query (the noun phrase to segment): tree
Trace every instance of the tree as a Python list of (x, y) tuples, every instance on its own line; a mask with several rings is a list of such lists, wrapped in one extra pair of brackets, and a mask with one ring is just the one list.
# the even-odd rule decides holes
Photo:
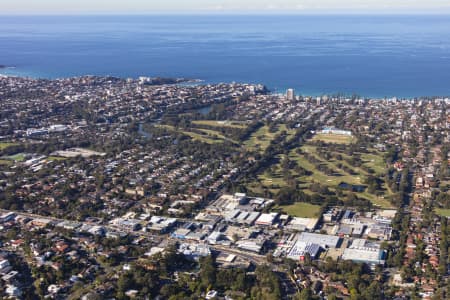
[(117, 296), (119, 299), (123, 299), (124, 297), (124, 293), (129, 289), (130, 289), (133, 284), (133, 278), (132, 273), (128, 272), (123, 274), (119, 277), (119, 278), (117, 282)]
[(216, 277), (217, 269), (214, 260), (211, 255), (200, 259), (200, 276), (201, 282), (204, 287), (212, 286), (214, 285), (216, 281)]
[(308, 288), (303, 289), (298, 295), (297, 298), (299, 300), (311, 300), (313, 295), (312, 294), (311, 290)]
[(383, 296), (381, 284), (377, 281), (373, 281), (366, 289), (362, 291), (362, 297), (364, 297), (366, 299), (376, 300), (380, 299), (379, 300), (383, 299)]

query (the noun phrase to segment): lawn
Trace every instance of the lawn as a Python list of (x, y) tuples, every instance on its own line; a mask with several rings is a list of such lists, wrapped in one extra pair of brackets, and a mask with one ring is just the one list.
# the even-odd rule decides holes
[(375, 205), (385, 209), (390, 209), (394, 208), (390, 202), (388, 201), (385, 196), (388, 196), (392, 194), (391, 193), (389, 190), (384, 197), (380, 197), (376, 195), (370, 193), (366, 191), (365, 192), (357, 194), (359, 196), (365, 198)]
[(25, 159), (25, 154), (23, 153), (19, 153), (14, 155), (8, 156), (0, 157), (0, 164), (5, 165), (12, 165), (14, 161), (19, 162), (23, 162)]
[(361, 159), (362, 159), (364, 164), (374, 170), (376, 174), (381, 174), (385, 172), (386, 170), (386, 164), (383, 155), (379, 152), (375, 152), (375, 154), (370, 153), (364, 153), (361, 155)]
[[(372, 169), (376, 174), (380, 175), (384, 175), (385, 171), (386, 171), (387, 165), (384, 158), (383, 153), (373, 149), (369, 149), (370, 153), (360, 153), (362, 162), (363, 165)], [(351, 168), (356, 172), (367, 173), (362, 169), (349, 164), (344, 160), (351, 160), (350, 156), (344, 153), (339, 153), (343, 158), (343, 160), (339, 162)]]
[(312, 154), (316, 158), (322, 161), (322, 163), (327, 165), (331, 169), (335, 170), (341, 176), (330, 176), (316, 169), (314, 165), (308, 161), (306, 159), (303, 155), (300, 155), (293, 151), (289, 154), (290, 159), (297, 161), (300, 166), (313, 173), (313, 174), (304, 180), (311, 181), (316, 181), (328, 186), (337, 186), (339, 183), (344, 182), (351, 184), (356, 185), (362, 184), (362, 178), (360, 174), (356, 175), (351, 175), (336, 167), (337, 162), (333, 160), (331, 161), (323, 161), (319, 156), (315, 154), (316, 150), (316, 147), (306, 145), (301, 148), (306, 153)]
[(233, 143), (237, 143), (237, 142), (225, 136), (220, 132), (212, 130), (200, 128), (198, 128), (196, 129), (204, 133), (208, 136), (210, 136), (213, 138), (218, 139), (216, 138), (223, 140), (227, 140)]
[(195, 140), (196, 140), (209, 144), (221, 143), (224, 141), (220, 139), (212, 139), (207, 137), (207, 135), (203, 135), (196, 133), (188, 131), (178, 131), (181, 133), (190, 137)]
[(438, 208), (435, 210), (436, 212), (439, 216), (450, 217), (450, 209), (444, 209)]
[(319, 133), (314, 136), (312, 140), (315, 141), (322, 141), (326, 143), (349, 144), (355, 142), (356, 138), (352, 136), (343, 135), (335, 134), (325, 134)]
[[(366, 171), (358, 167), (354, 167), (350, 165), (344, 160), (340, 161), (333, 159), (327, 161), (321, 158), (317, 153), (316, 147), (311, 145), (305, 145), (301, 148), (304, 153), (308, 153), (313, 156), (334, 171), (338, 175), (328, 175), (320, 171), (302, 155), (293, 150), (289, 154), (290, 159), (297, 162), (299, 166), (311, 172), (311, 175), (305, 176), (300, 176), (293, 170), (291, 170), (293, 177), (297, 179), (301, 187), (305, 193), (310, 194), (309, 187), (313, 182), (317, 182), (328, 187), (334, 191), (342, 181), (352, 185), (359, 185), (364, 184), (364, 178), (369, 175)], [(283, 156), (279, 156), (279, 162), (272, 166), (270, 173), (267, 168), (263, 173), (259, 174), (257, 180), (247, 187), (256, 193), (261, 192), (267, 189), (274, 193), (278, 193), (279, 189), (287, 185), (282, 175), (281, 161), (283, 160)], [(358, 197), (364, 198), (372, 202), (373, 204), (383, 208), (393, 208), (387, 198), (392, 194), (390, 190), (385, 188), (385, 195), (379, 196), (372, 194), (367, 191), (361, 193), (357, 193)], [(364, 159), (371, 159), (367, 163), (378, 173), (384, 173), (384, 161), (381, 155), (373, 154), (367, 154)], [(338, 162), (346, 166), (353, 170), (356, 174), (352, 175), (337, 167)], [(344, 158), (348, 156), (342, 154)]]
[(223, 121), (205, 120), (198, 120), (191, 122), (196, 125), (202, 125), (214, 127), (223, 127), (236, 128), (245, 129), (247, 126), (245, 122), (231, 121)]
[(308, 203), (298, 202), (294, 204), (286, 206), (279, 206), (278, 208), (282, 209), (282, 211), (292, 216), (298, 217), (309, 218), (318, 217), (321, 207), (317, 205), (310, 204)]
[[(344, 165), (350, 167), (358, 175), (351, 175), (340, 169), (336, 165), (339, 161), (331, 160), (329, 161), (323, 161), (319, 156), (315, 154), (315, 147), (306, 145), (302, 147), (302, 150), (313, 155), (320, 160), (330, 168), (341, 174), (340, 176), (329, 176), (316, 169), (314, 165), (307, 161), (303, 156), (299, 155), (293, 150), (290, 154), (290, 158), (297, 161), (299, 165), (312, 173), (312, 176), (306, 176), (301, 178), (302, 181), (306, 182), (305, 187), (313, 181), (318, 182), (331, 188), (335, 189), (339, 183), (344, 182), (354, 185), (359, 185), (363, 184), (365, 176), (369, 175), (365, 171), (360, 168), (355, 168), (344, 161), (340, 161)], [(387, 189), (383, 198), (369, 193), (367, 190), (362, 193), (357, 193), (358, 196), (365, 198), (374, 204), (383, 208), (392, 208), (392, 206), (385, 196), (391, 196), (391, 192)], [(384, 173), (384, 168), (380, 166), (383, 161), (382, 157), (370, 153), (367, 157), (371, 157), (375, 162), (370, 166), (378, 173)]]
[(262, 152), (266, 151), (265, 150), (269, 145), (275, 135), (274, 133), (270, 133), (269, 131), (269, 127), (267, 126), (262, 126), (264, 127), (260, 127), (257, 131), (252, 134), (248, 140), (244, 142), (244, 145), (247, 149), (252, 150), (259, 150)]
[(208, 138), (206, 131), (204, 135), (193, 132), (188, 131), (178, 130), (173, 126), (169, 125), (155, 125), (161, 128), (165, 128), (165, 129), (181, 133), (182, 134), (186, 135), (192, 138), (192, 139), (207, 143), (210, 144), (221, 143), (225, 140), (219, 138), (220, 133), (217, 133), (214, 131), (210, 131), (216, 133), (216, 134), (215, 135), (220, 139), (216, 139)]
[(281, 174), (279, 169), (277, 169), (277, 170), (274, 174), (270, 174), (267, 172), (265, 172), (259, 175), (258, 178), (262, 185), (269, 188), (273, 191), (277, 192), (279, 188), (287, 186)]
[(0, 142), (0, 151), (10, 147), (19, 145), (18, 143), (4, 142)]
[(12, 161), (8, 160), (0, 159), (0, 165), (4, 165), (8, 166), (12, 165)]
[(25, 160), (25, 154), (23, 153), (19, 153), (11, 156), (9, 156), (6, 158), (14, 161), (16, 161), (21, 162)]
[(250, 136), (248, 140), (244, 142), (244, 146), (248, 149), (253, 151), (258, 149), (260, 152), (264, 152), (270, 144), (277, 134), (281, 133), (282, 131), (286, 131), (289, 137), (294, 136), (296, 130), (291, 129), (287, 129), (286, 124), (278, 125), (277, 131), (273, 132), (269, 132), (269, 126), (264, 126), (260, 128)]

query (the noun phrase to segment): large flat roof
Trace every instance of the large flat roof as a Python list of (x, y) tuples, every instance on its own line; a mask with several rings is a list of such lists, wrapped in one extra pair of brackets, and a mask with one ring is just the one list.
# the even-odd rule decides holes
[(363, 249), (359, 248), (346, 248), (342, 256), (342, 259), (346, 260), (350, 260), (359, 262), (363, 262), (376, 264), (380, 264), (384, 263), (383, 256), (384, 256), (384, 252), (382, 250), (370, 248)]
[(291, 221), (290, 221), (288, 225), (292, 227), (300, 226), (304, 226), (306, 228), (310, 230), (313, 230), (316, 226), (318, 222), (318, 219), (316, 218), (309, 218), (293, 217)]
[(277, 213), (272, 213), (266, 214), (268, 213), (264, 213), (259, 216), (260, 217), (256, 220), (256, 224), (273, 224), (273, 223), (275, 219), (278, 215)]
[(317, 244), (307, 243), (303, 241), (297, 241), (294, 245), (289, 252), (288, 257), (289, 258), (294, 259), (298, 259), (302, 256), (303, 256), (307, 253), (309, 253), (311, 257), (316, 258), (320, 250), (320, 245)]
[(328, 235), (312, 233), (304, 232), (303, 232), (299, 235), (298, 240), (300, 241), (307, 242), (305, 243), (317, 244), (324, 248), (335, 248), (339, 245), (341, 238), (337, 236)]

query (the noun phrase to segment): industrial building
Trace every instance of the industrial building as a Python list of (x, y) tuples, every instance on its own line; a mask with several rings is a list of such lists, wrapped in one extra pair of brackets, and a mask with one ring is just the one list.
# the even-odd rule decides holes
[(289, 258), (295, 260), (299, 260), (303, 261), (305, 259), (305, 255), (309, 255), (312, 259), (316, 259), (319, 255), (321, 249), (320, 245), (312, 243), (308, 243), (303, 241), (298, 240), (295, 244), (291, 249), (287, 256)]
[(352, 242), (350, 247), (345, 249), (341, 259), (347, 260), (351, 260), (357, 262), (361, 262), (374, 265), (383, 264), (385, 263), (385, 255), (386, 255), (385, 251), (380, 249), (380, 244), (372, 243), (366, 240), (362, 239), (357, 239)]
[(325, 249), (330, 248), (338, 248), (341, 242), (341, 238), (337, 236), (328, 235), (312, 233), (304, 232), (303, 232), (299, 235), (298, 240), (307, 243), (320, 245), (321, 247)]

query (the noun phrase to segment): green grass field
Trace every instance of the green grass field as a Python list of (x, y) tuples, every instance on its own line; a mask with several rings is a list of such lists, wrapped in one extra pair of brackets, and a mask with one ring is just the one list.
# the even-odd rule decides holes
[(283, 131), (287, 132), (288, 137), (292, 137), (295, 133), (295, 130), (291, 129), (288, 130), (285, 124), (280, 124), (282, 125), (278, 125), (277, 129), (274, 133), (269, 131), (269, 126), (263, 126), (253, 133), (248, 140), (244, 142), (244, 146), (249, 150), (254, 151), (259, 150), (260, 152), (264, 152), (270, 144), (277, 134), (279, 134)]
[[(293, 169), (291, 172), (294, 178), (299, 182), (301, 187), (305, 193), (311, 194), (308, 188), (314, 182), (320, 183), (334, 191), (342, 181), (352, 185), (359, 185), (364, 184), (365, 177), (369, 175), (366, 171), (361, 168), (350, 166), (344, 159), (350, 158), (342, 153), (343, 159), (340, 161), (333, 159), (326, 161), (317, 154), (317, 147), (308, 144), (301, 147), (302, 151), (311, 155), (329, 168), (335, 171), (336, 175), (328, 175), (318, 170), (315, 165), (309, 162), (303, 154), (299, 154), (293, 149), (289, 154), (290, 160), (298, 162), (297, 164), (311, 173), (311, 175), (305, 176), (299, 176)], [(255, 193), (261, 193), (266, 189), (275, 194), (283, 187), (287, 185), (282, 175), (281, 161), (285, 158), (280, 155), (278, 163), (271, 167), (271, 171), (266, 170), (262, 173), (258, 175), (258, 179), (247, 187)], [(385, 188), (385, 194), (381, 196), (374, 195), (366, 191), (362, 193), (357, 193), (357, 195), (370, 201), (375, 205), (384, 208), (393, 208), (387, 198), (392, 195), (391, 191)], [(384, 172), (384, 161), (381, 153), (373, 152), (376, 154), (368, 154), (363, 157), (364, 164), (370, 167), (380, 174)], [(337, 166), (339, 163), (353, 170), (356, 174), (352, 175)]]
[(327, 134), (319, 133), (314, 136), (312, 140), (315, 141), (322, 141), (326, 143), (349, 144), (355, 142), (356, 140), (354, 137), (345, 135), (333, 134)]
[(382, 174), (386, 169), (386, 164), (382, 154), (377, 152), (375, 153), (377, 154), (368, 154), (364, 153), (360, 156), (363, 161), (364, 165), (368, 166), (374, 170), (376, 174)]
[(203, 142), (209, 144), (223, 143), (225, 139), (221, 139), (219, 136), (224, 136), (219, 133), (215, 131), (208, 130), (204, 130), (214, 134), (218, 139), (211, 138), (208, 138), (208, 134), (206, 131), (204, 135), (193, 132), (188, 131), (178, 130), (174, 127), (170, 125), (155, 125), (161, 128), (165, 128), (165, 129), (183, 134), (188, 136), (195, 140)]
[(0, 165), (3, 166), (9, 166), (13, 164), (12, 161), (8, 160), (0, 159)]
[[(326, 160), (321, 157), (317, 153), (317, 147), (312, 144), (306, 144), (301, 147), (302, 151), (312, 156), (333, 171), (333, 175), (328, 175), (323, 172), (318, 170), (315, 165), (309, 162), (303, 154), (298, 154), (295, 148), (288, 153), (290, 159), (297, 162), (297, 164), (311, 173), (311, 175), (305, 176), (301, 176), (293, 170), (290, 171), (293, 177), (301, 187), (305, 193), (309, 194), (313, 193), (308, 189), (312, 183), (316, 182), (328, 187), (332, 190), (336, 190), (341, 182), (353, 185), (363, 185), (366, 177), (370, 174), (361, 167), (357, 167), (350, 165), (346, 160), (352, 159), (348, 155), (339, 152), (343, 159), (339, 160), (333, 158)], [(246, 186), (253, 192), (257, 194), (263, 194), (267, 190), (275, 194), (282, 188), (288, 186), (282, 173), (281, 162), (285, 156), (280, 155), (277, 163), (258, 175), (256, 180)], [(264, 126), (255, 131), (244, 144), (246, 148), (252, 151), (257, 151), (264, 152), (273, 140), (277, 134), (283, 131), (287, 132), (288, 138), (294, 136), (296, 130), (288, 130), (284, 124), (280, 124), (275, 132), (269, 132), (269, 126)], [(361, 153), (362, 165), (370, 168), (377, 174), (382, 175), (386, 169), (386, 165), (382, 153), (372, 149), (367, 153)], [(383, 185), (386, 194), (380, 196), (372, 194), (366, 191), (357, 195), (370, 201), (375, 205), (384, 208), (393, 208), (388, 199), (393, 193)], [(317, 134), (311, 141), (323, 141), (329, 143), (337, 143), (345, 145), (356, 142), (356, 138), (351, 136), (331, 134)], [(342, 168), (337, 166), (342, 164)]]
[[(306, 145), (301, 148), (304, 152), (314, 156), (317, 159), (321, 161), (331, 169), (336, 170), (336, 172), (340, 174), (340, 176), (331, 176), (327, 175), (316, 169), (314, 165), (307, 161), (305, 157), (296, 153), (295, 151), (291, 151), (290, 155), (290, 159), (297, 161), (299, 165), (313, 173), (312, 178), (314, 181), (318, 181), (326, 185), (337, 185), (343, 181), (355, 185), (362, 184), (363, 177), (360, 175), (365, 173), (363, 172), (359, 172), (354, 168), (343, 161), (334, 161), (336, 160), (325, 161), (316, 154), (316, 148), (317, 147), (313, 146)], [(339, 162), (349, 167), (355, 171), (359, 175), (351, 175), (340, 169), (336, 166)]]
[(236, 128), (245, 129), (247, 126), (245, 122), (231, 121), (223, 121), (205, 120), (198, 120), (191, 122), (195, 125), (202, 125), (214, 127), (223, 127)]
[(188, 131), (178, 131), (181, 133), (190, 137), (195, 140), (200, 141), (205, 143), (210, 144), (222, 143), (224, 141), (220, 139), (215, 139), (209, 138), (205, 135), (203, 135), (196, 133)]
[[(290, 158), (297, 161), (299, 165), (312, 173), (312, 175), (301, 178), (302, 181), (306, 182), (305, 187), (313, 181), (318, 182), (329, 187), (329, 188), (334, 189), (342, 182), (354, 185), (359, 185), (364, 183), (364, 178), (369, 175), (367, 172), (360, 168), (351, 166), (346, 161), (337, 161), (335, 160), (325, 161), (315, 154), (316, 150), (316, 147), (305, 145), (302, 150), (313, 155), (320, 160), (330, 168), (337, 171), (341, 176), (329, 176), (316, 169), (314, 165), (308, 162), (303, 156), (299, 155), (294, 151), (290, 153)], [(367, 190), (362, 193), (357, 193), (359, 196), (371, 201), (375, 205), (385, 208), (392, 208), (392, 206), (386, 198), (391, 195), (391, 191), (387, 188), (385, 195), (380, 197), (376, 195), (370, 194)], [(381, 155), (369, 154), (365, 158), (370, 157), (373, 162), (371, 161), (366, 165), (373, 168), (376, 173), (383, 173), (385, 169), (382, 165), (384, 165), (384, 161)], [(352, 175), (337, 167), (338, 162), (352, 169), (357, 175)], [(341, 155), (344, 157), (347, 155)]]
[(214, 139), (219, 139), (224, 141), (227, 140), (233, 143), (237, 143), (236, 141), (225, 136), (221, 133), (222, 132), (206, 129), (198, 128), (196, 129), (204, 133), (208, 136), (212, 137)]
[(271, 142), (275, 135), (274, 133), (270, 133), (269, 131), (269, 127), (267, 126), (263, 126), (253, 133), (247, 141), (245, 141), (244, 145), (247, 149), (252, 150), (260, 150), (262, 153), (269, 146)]
[(309, 218), (318, 217), (321, 207), (317, 205), (310, 204), (308, 203), (299, 202), (292, 205), (286, 206), (279, 206), (280, 209), (287, 214), (297, 217)]
[(439, 216), (450, 217), (450, 209), (445, 209), (437, 208), (435, 211)]
[(19, 145), (18, 143), (4, 142), (0, 142), (0, 151), (10, 147)]
[(357, 194), (359, 195), (358, 196), (365, 198), (371, 202), (372, 204), (380, 207), (386, 209), (390, 209), (394, 208), (392, 204), (390, 203), (386, 197), (391, 195), (390, 191), (387, 191), (385, 195), (380, 197), (376, 195), (371, 194), (366, 191), (362, 193)]
[(15, 161), (21, 162), (25, 160), (25, 154), (23, 153), (19, 153), (11, 156), (8, 156), (7, 159)]
[(25, 159), (25, 154), (23, 153), (19, 153), (14, 155), (8, 156), (0, 157), (0, 164), (3, 165), (8, 165), (8, 166), (13, 164), (13, 162), (23, 162)]

